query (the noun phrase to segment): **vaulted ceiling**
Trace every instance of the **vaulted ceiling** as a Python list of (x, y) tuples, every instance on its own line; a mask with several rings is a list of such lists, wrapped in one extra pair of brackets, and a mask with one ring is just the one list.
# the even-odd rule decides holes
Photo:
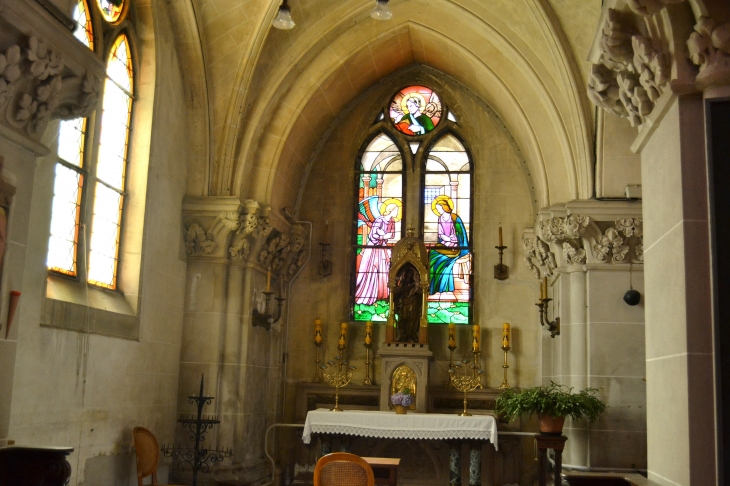
[(575, 0), (390, 0), (393, 18), (382, 23), (369, 18), (374, 0), (291, 0), (290, 5), (297, 28), (283, 32), (270, 27), (280, 1), (189, 0), (172, 3), (174, 22), (188, 87), (188, 102), (197, 128), (190, 130), (193, 147), (189, 192), (196, 194), (234, 195), (269, 201), (275, 184), (290, 187), (296, 193), (303, 167), (330, 123), (352, 99), (385, 76), (414, 62), (430, 66), (456, 79), (476, 93), (500, 115), (522, 149), (534, 179), (540, 204), (590, 195), (592, 190), (592, 110), (585, 95), (586, 57), (600, 13), (600, 1)]

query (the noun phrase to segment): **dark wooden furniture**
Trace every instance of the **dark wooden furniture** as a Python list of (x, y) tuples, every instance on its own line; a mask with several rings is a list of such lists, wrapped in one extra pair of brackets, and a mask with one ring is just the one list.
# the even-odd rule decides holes
[(567, 437), (560, 435), (535, 434), (538, 450), (539, 486), (546, 486), (547, 482), (547, 450), (552, 448), (555, 452), (554, 485), (561, 485), (562, 459), (562, 455)]
[(372, 467), (375, 478), (375, 485), (392, 486), (397, 486), (397, 469), (400, 464), (401, 458), (361, 457)]
[(73, 447), (33, 447), (9, 446), (0, 448), (0, 486), (62, 486), (66, 484), (71, 475), (72, 469), (66, 457), (74, 451)]

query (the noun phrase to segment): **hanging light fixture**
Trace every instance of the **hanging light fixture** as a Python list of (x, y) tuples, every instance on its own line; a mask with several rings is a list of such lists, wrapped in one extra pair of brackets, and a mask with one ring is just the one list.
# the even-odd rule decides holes
[(376, 0), (376, 6), (372, 12), (371, 11), (370, 17), (377, 20), (388, 20), (392, 18), (392, 13), (388, 5), (388, 0)]
[(291, 16), (290, 10), (287, 0), (283, 0), (278, 10), (278, 13), (276, 17), (272, 22), (272, 26), (278, 29), (284, 30), (288, 30), (293, 29), (296, 25)]

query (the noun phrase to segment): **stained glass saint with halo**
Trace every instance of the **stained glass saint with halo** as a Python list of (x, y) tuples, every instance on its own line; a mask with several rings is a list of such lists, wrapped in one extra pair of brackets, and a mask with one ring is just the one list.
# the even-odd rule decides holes
[(403, 200), (403, 162), (401, 153), (391, 138), (384, 134), (379, 134), (367, 145), (356, 168), (358, 197), (357, 208), (356, 257), (354, 319), (362, 321), (387, 321), (389, 302), (388, 275), (391, 258), (391, 248), (402, 236)]
[(125, 5), (125, 0), (97, 0), (97, 2), (103, 18), (108, 22), (113, 23), (120, 21), (122, 16)]
[(471, 189), (472, 169), (469, 156), (461, 142), (453, 134), (447, 133), (436, 142), (427, 155), (424, 174), (423, 228), (424, 242), (429, 250), (430, 280), (428, 302), (428, 320), (432, 323), (468, 323), (471, 306), (472, 264), (471, 231)]
[(389, 112), (391, 120), (397, 130), (407, 135), (414, 136), (423, 135), (433, 130), (438, 124), (442, 116), (442, 105), (439, 97), (433, 90), (424, 86), (410, 86), (399, 91), (391, 101)]

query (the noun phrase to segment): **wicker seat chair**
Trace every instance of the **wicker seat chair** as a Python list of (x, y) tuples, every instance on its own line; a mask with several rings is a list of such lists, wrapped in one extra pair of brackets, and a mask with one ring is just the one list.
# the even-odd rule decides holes
[(151, 475), (152, 479), (151, 485), (164, 486), (176, 486), (174, 485), (159, 485), (157, 481), (157, 468), (159, 460), (160, 449), (157, 439), (148, 429), (141, 427), (135, 427), (133, 430), (137, 468), (137, 474), (138, 486), (143, 486), (143, 480)]
[(331, 453), (320, 458), (315, 467), (314, 476), (314, 486), (374, 486), (374, 476), (371, 466), (363, 459), (357, 455), (346, 453)]

